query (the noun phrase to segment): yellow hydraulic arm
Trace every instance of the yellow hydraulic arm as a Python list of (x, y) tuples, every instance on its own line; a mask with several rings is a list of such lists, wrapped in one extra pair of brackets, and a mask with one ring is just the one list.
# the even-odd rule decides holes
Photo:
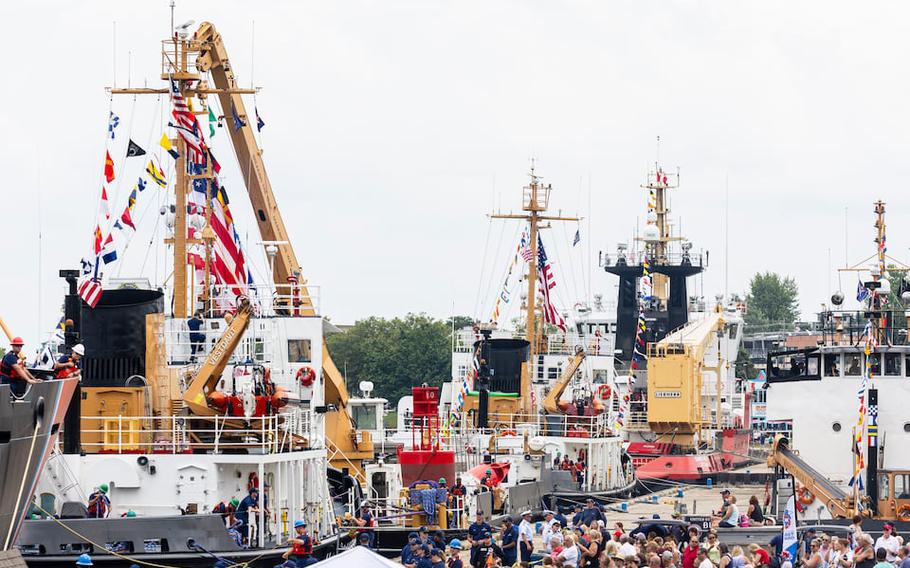
[[(195, 40), (201, 43), (201, 49), (196, 61), (196, 67), (201, 73), (209, 72), (217, 88), (222, 90), (218, 95), (222, 109), (227, 119), (229, 132), (237, 160), (241, 170), (263, 241), (276, 241), (289, 243), (279, 246), (274, 265), (274, 281), (276, 285), (287, 286), (290, 275), (297, 277), (301, 286), (301, 312), (305, 315), (315, 315), (315, 311), (293, 249), (273, 192), (262, 157), (262, 151), (258, 148), (250, 118), (246, 111), (241, 95), (230, 91), (239, 89), (221, 36), (211, 23), (203, 22), (195, 34)], [(235, 111), (243, 123), (239, 129), (235, 128), (231, 116)]]
[(853, 498), (832, 483), (822, 474), (813, 468), (798, 456), (794, 451), (789, 448), (788, 440), (783, 435), (777, 435), (771, 451), (768, 456), (767, 463), (770, 467), (781, 467), (790, 473), (819, 500), (826, 505), (833, 516), (840, 518), (852, 518), (856, 513), (856, 508)]
[[(247, 113), (240, 93), (234, 92), (238, 87), (222, 38), (211, 23), (203, 21), (193, 38), (200, 43), (200, 53), (196, 60), (196, 67), (201, 73), (209, 72), (216, 87), (222, 90), (218, 96), (225, 116), (235, 112), (245, 124), (238, 129), (234, 127), (232, 119), (228, 119), (228, 130), (245, 182), (263, 240), (286, 242), (278, 247), (278, 253), (274, 263), (273, 277), (276, 286), (287, 286), (289, 277), (296, 277), (299, 285), (299, 311), (304, 316), (317, 315), (286, 229), (267, 175), (262, 155), (255, 138), (251, 120)], [(343, 377), (332, 360), (324, 343), (322, 373), (325, 384), (325, 404), (334, 405), (337, 410), (326, 414), (327, 437), (338, 452), (352, 457), (356, 466), (361, 455), (372, 457), (373, 445), (368, 433), (362, 433), (360, 443), (356, 441), (357, 434), (346, 409), (349, 397)]]
[(575, 354), (571, 357), (567, 366), (560, 377), (554, 384), (545, 398), (543, 402), (543, 406), (547, 413), (554, 414), (559, 413), (558, 401), (583, 361), (586, 355), (582, 347), (578, 346), (576, 350)]
[(212, 350), (184, 393), (184, 402), (193, 414), (200, 415), (213, 415), (217, 412), (209, 407), (206, 397), (215, 387), (223, 372), (225, 367), (248, 327), (251, 315), (251, 309), (248, 299), (241, 300), (235, 316)]

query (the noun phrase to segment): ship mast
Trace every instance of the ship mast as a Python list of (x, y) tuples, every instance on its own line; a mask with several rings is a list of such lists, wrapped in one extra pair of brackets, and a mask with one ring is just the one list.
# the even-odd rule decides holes
[[(195, 291), (190, 289), (194, 280), (188, 277), (187, 246), (201, 244), (205, 246), (204, 288), (201, 292), (201, 298), (206, 308), (210, 302), (212, 250), (215, 234), (211, 224), (211, 190), (206, 190), (205, 225), (202, 231), (202, 239), (191, 239), (187, 237), (187, 196), (192, 190), (193, 180), (205, 179), (207, 188), (212, 188), (214, 174), (210, 159), (206, 160), (205, 170), (200, 174), (188, 172), (186, 159), (187, 147), (182, 137), (178, 136), (170, 141), (179, 153), (176, 164), (174, 236), (163, 239), (166, 244), (173, 245), (174, 286), (173, 301), (173, 317), (186, 318), (191, 315), (191, 308), (195, 301)], [(194, 112), (197, 116), (208, 114), (207, 95), (238, 94), (256, 94), (256, 89), (226, 89), (212, 88), (203, 80), (195, 65), (195, 58), (202, 50), (204, 44), (189, 37), (184, 25), (176, 29), (170, 38), (162, 42), (162, 57), (161, 80), (176, 80), (181, 93), (189, 105), (192, 97), (197, 99), (198, 107)], [(170, 88), (114, 88), (108, 89), (112, 95), (155, 95), (170, 94)]]
[[(549, 196), (553, 185), (540, 183), (542, 178), (535, 173), (534, 160), (532, 160), (529, 175), (531, 183), (523, 188), (523, 198), (522, 209), (526, 214), (506, 213), (494, 213), (490, 215), (490, 219), (517, 219), (526, 221), (529, 225), (529, 232), (531, 259), (528, 264), (526, 315), (526, 329), (525, 336), (530, 345), (529, 360), (533, 364), (538, 345), (538, 328), (536, 324), (536, 299), (538, 264), (538, 237), (540, 229), (549, 228), (549, 221), (580, 221), (579, 217), (550, 216), (545, 214), (548, 208)], [(522, 385), (522, 398), (523, 412), (530, 413), (530, 398), (523, 395), (529, 391), (531, 372), (525, 373), (529, 385)]]
[[(666, 265), (670, 263), (669, 243), (685, 240), (681, 237), (672, 235), (668, 216), (670, 212), (668, 190), (679, 188), (679, 173), (667, 175), (662, 169), (658, 162), (655, 162), (653, 173), (649, 173), (647, 183), (640, 186), (649, 191), (648, 204), (649, 215), (646, 221), (647, 225), (656, 228), (656, 234), (646, 234), (635, 239), (644, 243), (649, 262), (653, 265)], [(653, 297), (662, 302), (666, 301), (669, 295), (667, 276), (655, 271), (652, 276)], [(670, 175), (674, 178), (671, 183)]]

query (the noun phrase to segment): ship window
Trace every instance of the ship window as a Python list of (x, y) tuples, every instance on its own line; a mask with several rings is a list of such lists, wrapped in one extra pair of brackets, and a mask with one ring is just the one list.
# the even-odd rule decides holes
[(906, 474), (894, 474), (894, 487), (895, 499), (910, 499), (910, 475)]
[(554, 380), (558, 378), (559, 376), (559, 369), (555, 367), (549, 367), (547, 371), (548, 379), (550, 380)]
[(354, 421), (358, 430), (375, 430), (377, 427), (377, 407), (374, 403), (367, 405), (356, 405), (352, 407)]
[(880, 478), (880, 484), (879, 499), (890, 499), (889, 483), (889, 479), (888, 474), (881, 474), (879, 480)]
[(840, 354), (824, 354), (824, 362), (825, 376), (830, 377), (836, 377), (840, 375)]
[(288, 339), (288, 361), (294, 363), (307, 363), (312, 362), (311, 343), (310, 339)]
[(806, 364), (806, 376), (820, 376), (819, 367), (819, 357), (816, 355), (807, 357)]
[(884, 375), (889, 376), (900, 376), (901, 372), (900, 365), (900, 361), (901, 357), (900, 354), (894, 353), (886, 353), (884, 356), (885, 369), (884, 370)]
[(858, 354), (844, 354), (844, 367), (846, 376), (859, 376), (861, 373), (861, 356)]

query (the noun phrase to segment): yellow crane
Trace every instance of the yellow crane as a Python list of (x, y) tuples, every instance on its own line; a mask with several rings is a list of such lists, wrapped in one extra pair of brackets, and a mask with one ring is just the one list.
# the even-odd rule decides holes
[(560, 413), (559, 400), (561, 396), (584, 360), (586, 355), (584, 349), (579, 346), (577, 346), (574, 355), (570, 358), (568, 364), (559, 378), (551, 388), (543, 402), (543, 407), (547, 413), (552, 414)]
[[(275, 198), (257, 142), (241, 96), (243, 90), (239, 88), (222, 39), (212, 23), (203, 22), (193, 37), (199, 51), (195, 64), (197, 71), (211, 74), (223, 112), (236, 112), (244, 124), (239, 128), (228, 128), (235, 154), (243, 176), (263, 240), (279, 243), (273, 269), (273, 278), (277, 289), (288, 289), (291, 282), (295, 282), (295, 295), (293, 309), (303, 316), (313, 316), (317, 314)], [(323, 342), (322, 359), (322, 373), (325, 402), (331, 409), (325, 416), (326, 432), (330, 448), (330, 461), (333, 467), (351, 469), (363, 480), (361, 461), (373, 457), (373, 444), (369, 433), (357, 431), (347, 410), (349, 395), (344, 380)]]
[(724, 361), (719, 351), (716, 365), (710, 366), (704, 360), (711, 344), (725, 328), (725, 321), (722, 314), (718, 311), (692, 322), (669, 334), (657, 343), (648, 344), (647, 388), (648, 402), (647, 412), (649, 428), (660, 437), (671, 436), (677, 444), (692, 446), (697, 445), (701, 429), (706, 423), (702, 415), (702, 381), (704, 371), (715, 371), (717, 380), (717, 411), (716, 420), (719, 425), (721, 413), (720, 402)]
[(251, 308), (248, 300), (244, 298), (240, 301), (236, 314), (205, 360), (203, 364), (194, 376), (183, 394), (185, 406), (194, 414), (198, 416), (214, 415), (218, 413), (208, 405), (208, 397), (214, 390), (232, 354), (241, 340), (249, 324), (251, 316)]
[(910, 521), (910, 499), (902, 489), (896, 489), (895, 479), (901, 478), (898, 487), (904, 487), (904, 479), (910, 477), (908, 470), (878, 470), (877, 478), (869, 483), (876, 483), (881, 492), (878, 496), (875, 509), (879, 514), (873, 514), (869, 497), (863, 497), (859, 499), (863, 506), (857, 506), (857, 497), (846, 492), (829, 481), (825, 476), (799, 457), (798, 453), (789, 447), (788, 438), (777, 434), (766, 462), (771, 468), (780, 467), (790, 473), (802, 486), (797, 497), (807, 505), (817, 499), (827, 507), (833, 517), (850, 519), (857, 514), (885, 520)]

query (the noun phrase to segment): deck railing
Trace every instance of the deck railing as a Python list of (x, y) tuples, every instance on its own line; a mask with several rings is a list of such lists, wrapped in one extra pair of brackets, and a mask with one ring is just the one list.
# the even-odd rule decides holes
[(82, 448), (88, 453), (142, 453), (169, 454), (206, 452), (216, 453), (244, 451), (259, 454), (271, 454), (308, 449), (322, 448), (323, 443), (313, 435), (313, 412), (305, 409), (295, 409), (276, 415), (251, 418), (248, 422), (242, 417), (214, 416), (210, 417), (168, 416), (82, 416)]

